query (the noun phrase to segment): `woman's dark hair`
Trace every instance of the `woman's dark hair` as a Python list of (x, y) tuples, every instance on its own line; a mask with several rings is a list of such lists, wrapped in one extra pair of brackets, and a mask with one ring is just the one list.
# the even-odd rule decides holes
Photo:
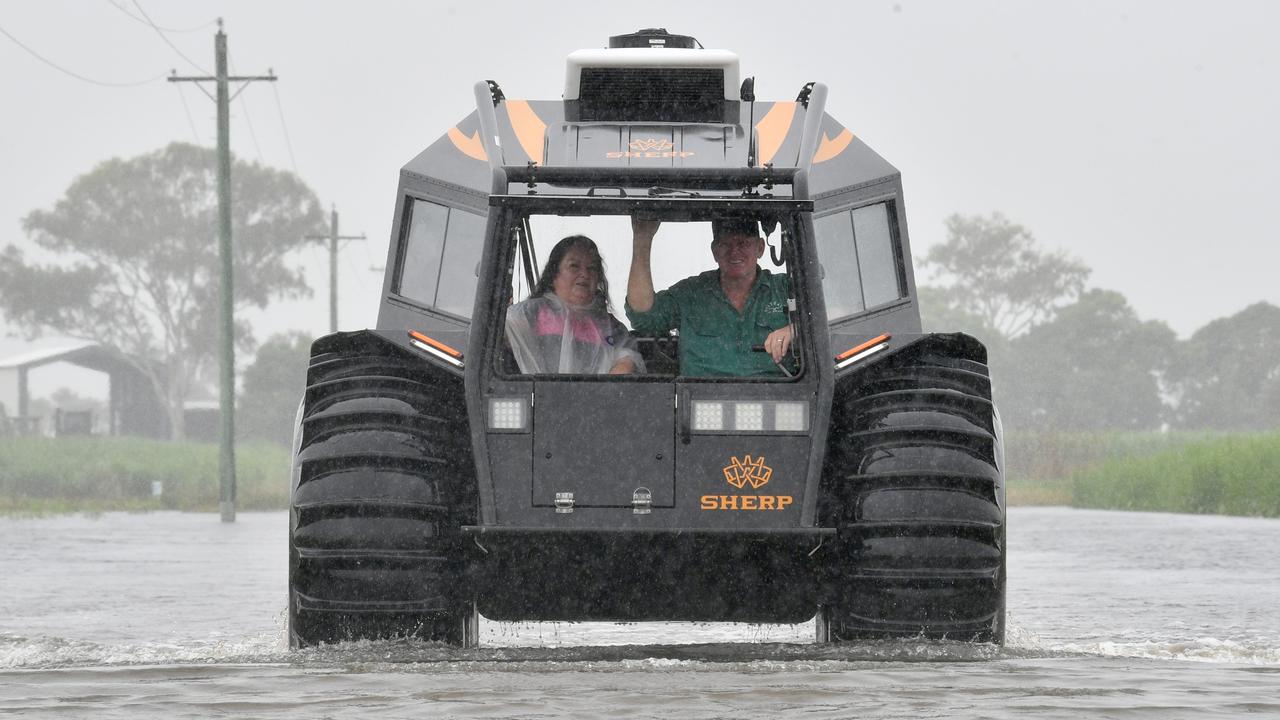
[(586, 235), (572, 235), (562, 239), (553, 247), (537, 283), (530, 294), (531, 297), (540, 297), (553, 292), (554, 281), (558, 275), (561, 262), (570, 249), (577, 247), (590, 253), (599, 266), (599, 276), (596, 292), (597, 298), (602, 298), (606, 309), (611, 311), (611, 305), (607, 278), (603, 261), (596, 244)]

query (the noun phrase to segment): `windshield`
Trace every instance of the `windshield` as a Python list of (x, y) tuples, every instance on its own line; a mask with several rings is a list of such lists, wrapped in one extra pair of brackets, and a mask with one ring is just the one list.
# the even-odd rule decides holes
[[(505, 333), (506, 374), (552, 374), (645, 376), (742, 377), (785, 380), (798, 374), (800, 364), (794, 329), (795, 305), (786, 260), (789, 250), (778, 222), (738, 219), (661, 221), (645, 220), (636, 226), (628, 215), (565, 216), (534, 213), (516, 225)], [(635, 247), (642, 247), (640, 261), (632, 259)]]
[[(632, 233), (630, 217), (613, 215), (578, 217), (565, 217), (553, 215), (532, 215), (529, 219), (537, 273), (541, 273), (555, 244), (565, 237), (583, 235), (591, 238), (599, 249), (610, 293), (610, 304), (625, 327), (632, 328), (624, 310), (632, 251)], [(655, 235), (651, 260), (652, 276), (655, 290), (667, 289), (684, 278), (717, 268), (711, 249), (712, 229), (710, 221), (675, 222), (662, 222)], [(527, 298), (531, 289), (519, 268), (517, 255), (517, 271), (514, 275), (513, 297), (517, 302)], [(774, 265), (768, 247), (757, 264), (776, 273), (786, 273), (786, 264)], [(776, 254), (780, 241), (780, 232), (776, 227), (766, 240)]]

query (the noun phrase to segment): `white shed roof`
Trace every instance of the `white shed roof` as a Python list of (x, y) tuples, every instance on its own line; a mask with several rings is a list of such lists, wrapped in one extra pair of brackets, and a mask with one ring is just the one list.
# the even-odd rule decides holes
[(0, 369), (8, 369), (26, 366), (35, 366), (57, 361), (63, 357), (94, 347), (101, 347), (98, 343), (92, 341), (85, 340), (81, 341), (67, 341), (56, 346), (52, 347), (29, 351), (0, 359)]

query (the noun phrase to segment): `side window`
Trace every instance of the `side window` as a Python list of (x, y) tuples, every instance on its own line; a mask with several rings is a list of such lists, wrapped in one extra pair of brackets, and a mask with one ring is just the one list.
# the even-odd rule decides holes
[(826, 301), (828, 317), (832, 320), (860, 312), (865, 309), (857, 254), (854, 250), (854, 240), (853, 227), (849, 213), (843, 212), (814, 220), (819, 257), (823, 267), (823, 290)]
[(891, 234), (887, 203), (880, 203), (852, 210), (852, 214), (855, 242), (861, 270), (865, 307), (874, 307), (898, 299), (903, 295), (898, 266)]
[(407, 298), (428, 306), (434, 305), (440, 270), (440, 263), (449, 211), (447, 207), (419, 200), (410, 200), (407, 224), (408, 228), (397, 291)]
[(815, 219), (814, 223), (819, 256), (824, 270), (823, 286), (829, 318), (834, 321), (900, 298), (905, 294), (900, 262), (890, 217), (892, 206), (888, 203), (879, 203)]
[(464, 317), (469, 317), (472, 310), (477, 281), (476, 271), (484, 241), (485, 217), (476, 214), (430, 202), (411, 198), (408, 203), (404, 248), (396, 288), (397, 293), (420, 304)]
[(456, 209), (451, 210), (444, 253), (444, 271), (441, 276), (437, 293), (436, 306), (445, 311), (464, 317), (471, 316), (478, 280), (477, 273), (484, 241), (486, 222), (484, 217)]

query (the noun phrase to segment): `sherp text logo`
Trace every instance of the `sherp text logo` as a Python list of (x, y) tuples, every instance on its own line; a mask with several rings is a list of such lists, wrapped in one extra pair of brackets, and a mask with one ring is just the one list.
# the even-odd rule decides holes
[[(793, 504), (793, 497), (788, 495), (733, 494), (735, 495), (703, 495), (700, 499), (700, 510), (783, 510)], [(765, 464), (764, 456), (754, 457), (748, 454), (741, 458), (731, 456), (729, 464), (723, 468), (723, 476), (729, 485), (739, 490), (745, 490), (749, 485), (752, 490), (756, 490), (768, 484), (773, 474), (772, 468)]]

